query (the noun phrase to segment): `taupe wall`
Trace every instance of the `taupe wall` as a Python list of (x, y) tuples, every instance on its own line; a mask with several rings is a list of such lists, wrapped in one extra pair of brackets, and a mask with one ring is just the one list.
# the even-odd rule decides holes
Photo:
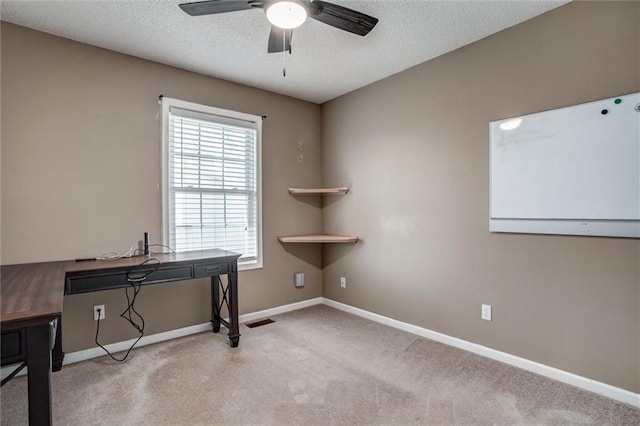
[[(160, 240), (160, 131), (157, 100), (159, 94), (255, 114), (266, 114), (263, 147), (265, 268), (240, 274), (240, 312), (251, 312), (320, 295), (583, 375), (640, 393), (640, 242), (625, 239), (493, 234), (488, 233), (488, 121), (640, 90), (640, 4), (573, 3), (496, 35), (320, 106), (172, 68), (2, 23), (1, 41), (2, 143), (2, 264), (43, 261), (94, 255), (107, 250), (124, 250), (148, 230), (155, 241)], [(146, 287), (138, 303), (151, 334), (207, 321), (208, 287), (205, 281)], [(124, 307), (123, 293), (115, 291), (64, 298), (65, 350), (70, 352), (93, 347), (92, 305), (105, 302), (108, 317), (100, 333), (105, 344), (136, 336), (117, 315)], [(276, 235), (320, 230), (322, 221), (324, 230), (361, 235), (361, 243), (326, 247), (323, 252), (324, 274), (320, 269), (320, 248), (306, 245), (281, 246)], [(326, 185), (350, 185), (348, 196), (326, 199), (321, 222), (318, 200), (296, 200), (285, 192), (290, 185), (315, 186), (322, 181)], [(479, 320), (481, 302), (494, 305), (494, 322)], [(306, 288), (296, 291), (291, 283), (294, 271), (306, 271)], [(297, 162), (298, 140), (304, 141), (304, 161)], [(339, 288), (339, 275), (348, 277), (347, 289)]]
[[(323, 252), (323, 292), (325, 297), (539, 362), (635, 392), (640, 392), (640, 240), (559, 236), (491, 234), (488, 230), (488, 125), (489, 121), (640, 91), (640, 4), (636, 2), (616, 3), (575, 2), (437, 59), (420, 65), (323, 105), (323, 184), (351, 186), (349, 195), (326, 204), (322, 216), (324, 230), (358, 234), (363, 240), (353, 247), (326, 247)], [(494, 322), (480, 320), (480, 304), (493, 304)], [(339, 276), (347, 276), (347, 289), (340, 289)]]
[[(2, 142), (2, 264), (65, 259), (98, 255), (106, 251), (122, 251), (141, 238), (144, 231), (150, 232), (152, 242), (161, 242), (161, 138), (158, 96), (162, 95), (258, 115), (268, 115), (263, 128), (263, 179), (264, 269), (240, 272), (240, 313), (245, 313), (321, 296), (320, 248), (311, 246), (288, 249), (277, 242), (276, 235), (321, 230), (320, 206), (297, 201), (286, 192), (289, 185), (314, 186), (321, 184), (320, 109), (318, 105), (207, 77), (30, 30), (2, 22), (1, 42)], [(136, 305), (145, 318), (149, 334), (208, 321), (209, 291), (206, 280), (192, 282), (167, 284), (144, 288)], [(69, 352), (92, 347), (95, 323), (92, 318), (92, 305), (106, 303), (107, 319), (101, 327), (101, 341), (107, 343), (136, 337), (136, 332), (117, 316), (126, 307), (122, 290), (64, 297), (64, 349)], [(294, 289), (293, 274), (297, 271), (307, 272), (304, 289)], [(298, 140), (304, 143), (304, 162), (298, 162)]]

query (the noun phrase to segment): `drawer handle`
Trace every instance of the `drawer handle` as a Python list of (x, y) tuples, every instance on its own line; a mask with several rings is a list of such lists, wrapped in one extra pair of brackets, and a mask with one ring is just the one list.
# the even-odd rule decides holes
[(208, 272), (215, 272), (220, 270), (221, 269), (220, 266), (212, 266), (208, 267), (205, 267), (205, 271)]

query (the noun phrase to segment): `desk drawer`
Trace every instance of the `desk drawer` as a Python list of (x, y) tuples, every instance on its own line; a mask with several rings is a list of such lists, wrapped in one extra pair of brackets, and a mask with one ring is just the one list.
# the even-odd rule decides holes
[(229, 272), (229, 263), (207, 263), (205, 264), (196, 264), (194, 267), (194, 277), (207, 277), (226, 274)]
[(127, 274), (127, 272), (119, 272), (74, 276), (66, 277), (65, 294), (76, 294), (104, 290), (128, 287), (132, 284), (128, 279), (129, 277), (133, 279), (149, 274), (144, 280), (140, 282), (143, 285), (173, 281), (186, 280), (193, 278), (193, 270), (191, 265), (186, 266), (166, 267), (158, 270), (148, 269), (137, 269)]
[(20, 329), (2, 333), (1, 338), (1, 365), (8, 365), (23, 361), (26, 359), (26, 334), (24, 329)]

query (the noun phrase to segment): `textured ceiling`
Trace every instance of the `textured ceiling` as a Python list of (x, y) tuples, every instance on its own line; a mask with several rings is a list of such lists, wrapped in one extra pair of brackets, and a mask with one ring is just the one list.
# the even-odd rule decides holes
[[(200, 73), (318, 103), (322, 103), (531, 18), (568, 2), (566, 1), (471, 1), (335, 0), (331, 2), (380, 18), (379, 24), (365, 37), (356, 36), (310, 19), (294, 32), (292, 43), (293, 55), (267, 54), (267, 41), (270, 27), (262, 10), (250, 10), (217, 15), (191, 17), (178, 8), (180, 1), (162, 0), (150, 1), (130, 0), (23, 1), (1, 0), (1, 20), (56, 35)], [(286, 78), (282, 75), (283, 59), (286, 65)]]

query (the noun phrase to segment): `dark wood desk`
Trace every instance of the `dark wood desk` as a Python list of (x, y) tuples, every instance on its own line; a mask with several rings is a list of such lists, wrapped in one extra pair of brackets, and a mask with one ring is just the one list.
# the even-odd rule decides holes
[[(160, 260), (161, 264), (139, 265), (149, 257), (144, 256), (108, 261), (65, 261), (1, 266), (0, 272), (0, 325), (2, 333), (2, 365), (26, 362), (28, 374), (29, 425), (50, 425), (52, 421), (51, 396), (51, 372), (59, 370), (63, 362), (61, 316), (63, 304), (63, 296), (130, 286), (130, 279), (135, 276), (145, 277), (139, 284), (145, 285), (207, 277), (211, 277), (211, 321), (214, 332), (219, 332), (221, 323), (227, 327), (231, 347), (238, 346), (240, 337), (238, 317), (237, 262), (240, 255), (232, 252), (216, 249), (208, 250), (166, 254), (155, 254), (150, 257)], [(228, 310), (229, 320), (222, 318), (220, 312), (225, 305)], [(220, 275), (227, 275), (227, 286), (220, 279)]]

